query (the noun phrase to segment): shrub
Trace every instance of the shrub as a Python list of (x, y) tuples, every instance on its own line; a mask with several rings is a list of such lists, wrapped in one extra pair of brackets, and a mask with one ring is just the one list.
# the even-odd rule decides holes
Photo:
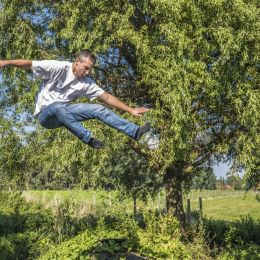
[(44, 250), (48, 250), (48, 247), (41, 247), (39, 246), (43, 240), (47, 238), (51, 241), (55, 240), (56, 235), (53, 228), (54, 218), (50, 211), (44, 209), (40, 206), (27, 203), (22, 199), (19, 192), (11, 193), (1, 192), (0, 197), (0, 253), (1, 251), (0, 259), (33, 259), (41, 254)]
[(219, 247), (223, 247), (231, 248), (237, 246), (248, 244), (253, 244), (260, 245), (260, 219), (254, 219), (249, 216), (245, 217), (241, 217), (241, 219), (237, 221), (229, 223), (229, 222), (210, 220), (206, 220), (204, 221), (207, 232), (212, 241), (212, 245), (216, 245)]
[(227, 251), (220, 254), (217, 259), (220, 260), (234, 260), (238, 259), (247, 260), (253, 260), (260, 259), (260, 246), (253, 244), (249, 244), (245, 246), (243, 246), (235, 247)]
[(11, 259), (12, 255), (13, 257), (15, 252), (14, 245), (10, 239), (5, 237), (0, 237), (0, 253), (1, 251), (0, 259), (4, 259), (8, 260)]
[(50, 259), (88, 259), (92, 257), (99, 259), (101, 256), (113, 259), (124, 257), (130, 252), (134, 252), (150, 259), (207, 259), (207, 250), (205, 250), (204, 240), (197, 239), (192, 241), (192, 244), (187, 242), (182, 241), (178, 221), (169, 215), (157, 215), (152, 212), (145, 214), (144, 220), (146, 225), (144, 229), (138, 226), (131, 216), (124, 213), (110, 214), (99, 219), (97, 227), (87, 230), (75, 237), (62, 243), (40, 258), (45, 260)]
[(90, 231), (88, 230), (67, 241), (64, 242), (59, 245), (51, 250), (46, 254), (38, 258), (43, 260), (62, 259), (71, 259), (69, 260), (78, 259), (89, 259), (83, 257), (88, 257), (97, 255), (102, 252), (103, 254), (105, 253), (110, 257), (123, 251), (128, 250), (129, 244), (124, 241), (128, 241), (124, 234), (117, 231), (100, 231), (94, 230)]
[(225, 242), (224, 235), (229, 229), (229, 224), (225, 221), (220, 220), (216, 220), (210, 219), (211, 220), (205, 219), (204, 222), (205, 227), (208, 234), (210, 238), (211, 242), (210, 241), (211, 247), (212, 247), (216, 246), (221, 247), (225, 245)]

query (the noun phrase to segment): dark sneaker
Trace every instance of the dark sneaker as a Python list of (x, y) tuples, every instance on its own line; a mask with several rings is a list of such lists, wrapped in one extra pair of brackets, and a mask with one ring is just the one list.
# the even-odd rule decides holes
[(88, 143), (87, 144), (93, 148), (97, 149), (101, 149), (103, 147), (104, 143), (101, 141), (97, 139), (91, 137)]
[(139, 128), (136, 133), (135, 140), (139, 141), (138, 140), (142, 137), (142, 135), (150, 130), (151, 126), (149, 122), (146, 122), (148, 123), (144, 123), (146, 124), (140, 127)]

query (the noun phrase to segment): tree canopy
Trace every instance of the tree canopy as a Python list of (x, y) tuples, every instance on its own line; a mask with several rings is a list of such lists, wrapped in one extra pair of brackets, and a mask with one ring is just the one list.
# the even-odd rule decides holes
[[(151, 121), (153, 127), (152, 132), (159, 144), (157, 149), (148, 149), (147, 145), (135, 143), (124, 136), (94, 121), (85, 123), (99, 137), (106, 140), (108, 147), (101, 152), (93, 151), (83, 145), (63, 129), (48, 132), (40, 128), (32, 116), (34, 100), (38, 85), (30, 73), (11, 68), (2, 71), (3, 79), (0, 92), (0, 101), (1, 113), (8, 114), (8, 109), (12, 110), (11, 117), (17, 116), (16, 122), (21, 121), (31, 123), (37, 127), (32, 133), (23, 133), (27, 141), (23, 145), (31, 151), (27, 161), (27, 169), (33, 166), (37, 173), (50, 170), (57, 172), (74, 171), (78, 180), (86, 177), (85, 172), (89, 171), (98, 178), (98, 172), (101, 166), (118, 147), (119, 143), (146, 157), (150, 166), (163, 176), (166, 189), (168, 209), (180, 216), (183, 212), (181, 197), (181, 186), (190, 182), (199, 167), (210, 167), (214, 160), (228, 159), (234, 161), (238, 167), (245, 169), (247, 178), (253, 180), (259, 177), (260, 140), (259, 131), (260, 112), (259, 71), (259, 11), (256, 0), (216, 0), (200, 1), (182, 0), (178, 1), (162, 0), (114, 1), (102, 0), (80, 1), (0, 0), (0, 7), (0, 39), (1, 59), (25, 58), (30, 59), (58, 59), (73, 60), (74, 55), (80, 48), (88, 48), (98, 55), (98, 63), (93, 74), (97, 82), (106, 90), (132, 106), (143, 105), (152, 109), (145, 118), (134, 118), (129, 115), (123, 114), (125, 118), (141, 124), (146, 120)], [(13, 150), (13, 140), (3, 143), (5, 137), (1, 135), (2, 149)], [(35, 152), (36, 143), (41, 147)], [(10, 174), (6, 169), (3, 174)]]

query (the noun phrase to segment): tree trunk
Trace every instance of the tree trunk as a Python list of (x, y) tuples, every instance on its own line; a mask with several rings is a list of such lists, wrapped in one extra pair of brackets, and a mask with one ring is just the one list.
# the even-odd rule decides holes
[(165, 184), (166, 198), (166, 202), (167, 212), (176, 216), (178, 220), (179, 220), (182, 227), (184, 227), (185, 223), (185, 214), (183, 206), (182, 190), (183, 172), (179, 167), (174, 166), (167, 168), (164, 178)]

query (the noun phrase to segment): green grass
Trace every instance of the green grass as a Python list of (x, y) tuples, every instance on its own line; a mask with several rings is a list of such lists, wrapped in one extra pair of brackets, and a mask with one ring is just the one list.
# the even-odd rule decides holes
[[(103, 191), (97, 191), (99, 192), (92, 190), (87, 191), (81, 190), (32, 190), (28, 191), (22, 192), (25, 197), (30, 199), (30, 195), (33, 201), (37, 201), (38, 199), (39, 203), (42, 200), (46, 201), (47, 203), (51, 201), (52, 200), (56, 199), (60, 201), (64, 201), (70, 199), (72, 199), (78, 202), (90, 201), (95, 200), (99, 201), (103, 199), (109, 198), (108, 193), (109, 192)], [(113, 196), (115, 196), (114, 193), (116, 192), (113, 192)]]
[[(249, 194), (244, 198), (243, 196), (233, 197), (228, 197), (209, 199), (203, 200), (203, 214), (208, 218), (212, 218), (216, 220), (225, 220), (229, 221), (238, 220), (241, 216), (245, 216), (249, 215), (255, 218), (260, 218), (260, 202), (256, 201), (254, 194)], [(199, 206), (198, 207), (198, 202), (192, 201), (191, 204), (192, 209), (198, 210)]]
[(55, 208), (59, 205), (63, 204), (64, 202), (68, 202), (70, 208), (73, 215), (79, 217), (79, 218), (89, 214), (105, 213), (115, 209), (130, 212), (132, 211), (132, 201), (128, 199), (123, 201), (118, 197), (118, 192), (114, 191), (109, 192), (102, 190), (98, 191), (90, 190), (86, 191), (82, 190), (49, 190), (51, 191), (43, 190), (32, 190), (28, 191), (24, 191), (22, 195), (27, 202), (38, 203), (43, 204), (45, 207), (50, 208), (55, 211)]
[[(188, 195), (184, 195), (184, 206), (186, 209), (186, 198), (189, 197), (191, 200), (191, 210), (198, 210), (198, 198), (203, 197), (203, 213), (208, 218), (212, 218), (218, 220), (224, 220), (229, 221), (238, 220), (242, 216), (250, 215), (254, 218), (260, 218), (260, 202), (256, 201), (254, 192), (249, 192), (244, 198), (243, 192), (239, 191), (193, 191)], [(114, 208), (122, 208), (122, 210), (133, 211), (133, 204), (131, 199), (120, 201), (117, 191), (110, 192), (104, 191), (87, 191), (77, 190), (71, 191), (67, 190), (57, 191), (39, 191), (35, 190), (33, 191), (27, 191), (23, 193), (23, 195), (27, 201), (36, 202), (46, 205), (48, 207), (53, 207), (57, 202), (59, 203), (68, 200), (76, 206), (81, 213), (78, 215), (83, 215), (91, 212), (95, 213), (96, 210), (110, 210)], [(151, 207), (163, 209), (165, 205), (164, 191), (161, 195), (156, 197), (153, 201), (151, 200), (147, 203), (138, 202), (137, 207)]]
[[(202, 191), (196, 190), (191, 190), (188, 194), (184, 194), (184, 199), (189, 198), (192, 200), (196, 200), (200, 197), (205, 198), (217, 198), (222, 197), (220, 198), (227, 197), (238, 196), (242, 196), (244, 193), (244, 191), (234, 190), (200, 190)], [(252, 193), (251, 191), (248, 193)]]

